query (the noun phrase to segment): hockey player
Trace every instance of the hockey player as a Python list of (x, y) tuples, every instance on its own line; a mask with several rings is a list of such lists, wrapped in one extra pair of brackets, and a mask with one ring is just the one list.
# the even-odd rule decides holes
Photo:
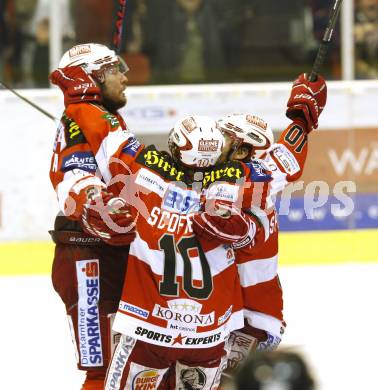
[[(78, 369), (86, 371), (86, 375), (83, 390), (103, 389), (103, 383), (111, 354), (119, 336), (110, 329), (119, 302), (126, 269), (128, 246), (135, 236), (132, 227), (132, 217), (126, 205), (117, 211), (108, 205), (115, 202), (107, 187), (108, 176), (106, 169), (98, 170), (98, 163), (104, 167), (103, 161), (98, 161), (86, 141), (84, 132), (106, 127), (110, 129), (119, 128), (126, 132), (126, 124), (117, 111), (127, 103), (124, 93), (127, 84), (126, 67), (113, 51), (102, 45), (92, 43), (75, 46), (64, 54), (57, 70), (52, 73), (51, 80), (63, 90), (66, 109), (57, 132), (50, 172), (51, 181), (57, 194), (61, 212), (56, 219), (54, 230), (51, 234), (56, 245), (52, 273), (53, 286), (64, 302), (78, 359)], [(86, 220), (80, 218), (84, 211), (84, 205), (95, 195), (100, 196), (102, 200), (97, 209), (85, 209)], [(128, 233), (122, 234), (113, 231), (102, 219), (101, 215), (109, 218), (117, 225), (130, 228)], [(81, 116), (87, 115), (86, 105), (97, 115), (89, 113), (84, 125), (81, 121)], [(81, 110), (72, 110), (80, 102)], [(82, 206), (76, 209), (73, 201)]]
[[(122, 207), (112, 207), (120, 201), (111, 194), (112, 189), (117, 193), (117, 187), (112, 181), (113, 173), (109, 168), (110, 159), (120, 153), (123, 158), (135, 156), (141, 145), (127, 130), (116, 111), (124, 101), (122, 91), (126, 83), (125, 76), (120, 72), (119, 61), (104, 49), (91, 44), (73, 48), (63, 56), (62, 65), (69, 64), (81, 65), (96, 78), (96, 82), (89, 82), (79, 68), (72, 67), (56, 70), (51, 79), (60, 86), (65, 94), (66, 107), (58, 133), (51, 168), (51, 178), (58, 195), (61, 208), (72, 220), (77, 221), (85, 233), (91, 234), (93, 241), (99, 243), (100, 239), (112, 245), (127, 244), (134, 238), (134, 224), (128, 207), (122, 203)], [(108, 306), (104, 308), (101, 288), (104, 284), (113, 290), (112, 298), (117, 297), (119, 282), (116, 263), (110, 274), (117, 280), (113, 286), (103, 283), (103, 276), (107, 274), (107, 263), (100, 262), (94, 247), (79, 248), (67, 246), (79, 237), (85, 242), (91, 241), (89, 237), (75, 232), (53, 232), (58, 243), (53, 273), (54, 286), (63, 298), (75, 332), (75, 340), (80, 349), (80, 367), (88, 371), (84, 388), (100, 388), (105, 362), (103, 357), (110, 343), (103, 329), (109, 330), (109, 320), (110, 314)], [(227, 231), (222, 240), (229, 243), (254, 233), (256, 222), (247, 223), (248, 217), (239, 212), (230, 221), (236, 220), (237, 224), (229, 223), (232, 231)], [(220, 150), (223, 138), (213, 140), (199, 139), (197, 147), (202, 154)], [(213, 173), (235, 180), (242, 174), (241, 170), (230, 165)], [(224, 319), (216, 325), (228, 323), (232, 313), (237, 310), (240, 293), (231, 299), (236, 302), (222, 313)], [(196, 294), (202, 289), (185, 279), (184, 287)], [(221, 335), (207, 338), (203, 343), (222, 343)], [(192, 156), (202, 166), (211, 165), (212, 161)], [(72, 89), (72, 81), (76, 77), (82, 82)], [(186, 197), (181, 206), (185, 211), (190, 198)], [(232, 251), (227, 250), (228, 262), (232, 265)], [(105, 318), (98, 319), (101, 309), (108, 314)], [(178, 223), (181, 228), (183, 223), (190, 223), (183, 216)], [(123, 233), (111, 227), (113, 221), (117, 228), (125, 228)], [(98, 96), (103, 97), (107, 110), (101, 105)], [(159, 159), (163, 172), (168, 168), (163, 161)], [(182, 374), (182, 380), (187, 380), (190, 370)], [(130, 175), (129, 188), (137, 179)], [(164, 225), (165, 214), (159, 220), (158, 226)], [(223, 357), (223, 349), (220, 345), (216, 350)], [(206, 180), (212, 182), (213, 175), (205, 176)], [(72, 260), (63, 264), (63, 256)], [(123, 260), (121, 248), (117, 259)], [(156, 160), (156, 154), (152, 151), (152, 160)], [(239, 285), (233, 283), (236, 294)], [(181, 204), (178, 196), (173, 202)], [(122, 166), (122, 158), (115, 165)], [(234, 328), (242, 326), (234, 321)], [(210, 312), (209, 322), (215, 314)], [(206, 283), (205, 292), (210, 287)], [(168, 197), (165, 202), (172, 202)], [(191, 308), (184, 305), (184, 310)]]
[[(229, 162), (211, 167), (220, 159), (224, 139), (213, 120), (206, 117), (192, 116), (178, 122), (169, 136), (170, 155), (158, 151), (152, 146), (138, 145), (137, 150), (130, 152), (133, 142), (133, 136), (113, 154), (109, 167), (113, 177), (120, 179), (118, 193), (123, 193), (123, 183), (127, 182), (126, 191), (131, 181), (121, 175), (130, 176), (139, 187), (139, 198), (146, 207), (146, 218), (140, 213), (136, 220), (136, 237), (130, 247), (127, 274), (118, 311), (113, 326), (122, 336), (110, 364), (105, 385), (105, 389), (131, 389), (138, 384), (152, 384), (162, 389), (184, 388), (189, 377), (199, 382), (204, 390), (217, 389), (225, 356), (224, 343), (230, 332), (243, 326), (241, 293), (232, 245), (254, 237), (258, 228), (258, 222), (256, 218), (241, 211), (249, 190), (244, 190), (239, 208), (236, 204), (245, 180), (253, 176), (255, 168), (235, 162)], [(197, 239), (192, 231), (192, 215), (202, 215), (206, 221), (206, 231), (211, 240)], [(205, 185), (206, 199), (211, 199), (216, 206), (213, 210), (199, 210)]]
[(277, 211), (274, 206), (274, 198), (286, 185), (299, 179), (302, 174), (307, 155), (308, 143), (308, 134), (318, 127), (318, 119), (326, 104), (327, 92), (325, 80), (319, 75), (316, 82), (310, 82), (306, 79), (306, 75), (302, 74), (294, 82), (286, 113), (293, 121), (281, 134), (279, 140), (273, 144), (273, 134), (268, 124), (257, 116), (250, 114), (239, 114), (229, 115), (220, 119), (218, 124), (225, 134), (229, 147), (228, 159), (261, 164), (271, 171), (272, 179), (269, 183), (267, 202), (261, 206), (266, 209), (266, 220), (263, 214), (258, 215), (269, 227), (267, 236), (264, 243), (256, 247), (242, 249), (237, 252), (237, 260), (242, 288), (246, 325), (243, 330), (234, 331), (229, 340), (229, 345), (231, 350), (228, 361), (228, 372), (236, 368), (240, 361), (244, 359), (250, 350), (271, 350), (277, 348), (284, 328), (282, 291), (277, 273), (278, 255), (278, 236), (279, 232)]

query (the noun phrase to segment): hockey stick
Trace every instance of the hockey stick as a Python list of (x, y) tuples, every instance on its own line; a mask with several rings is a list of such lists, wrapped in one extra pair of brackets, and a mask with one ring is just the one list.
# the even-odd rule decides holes
[(120, 53), (122, 38), (123, 26), (125, 13), (126, 5), (126, 0), (119, 0), (119, 8), (116, 15), (115, 29), (114, 31), (112, 43), (113, 48), (118, 55)]
[(56, 122), (58, 121), (54, 116), (39, 106), (27, 98), (20, 94), (16, 91), (0, 80), (0, 85), (4, 86), (3, 87), (11, 92), (19, 98), (30, 105), (49, 118)]
[(323, 65), (328, 48), (329, 44), (331, 40), (341, 6), (343, 0), (334, 0), (333, 8), (332, 8), (328, 23), (318, 50), (317, 55), (308, 79), (312, 82), (316, 81), (319, 72), (322, 65)]

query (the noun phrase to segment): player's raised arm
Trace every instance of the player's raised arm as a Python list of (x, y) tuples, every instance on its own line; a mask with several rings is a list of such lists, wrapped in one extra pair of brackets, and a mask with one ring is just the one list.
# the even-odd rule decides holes
[(282, 181), (281, 186), (276, 187), (277, 191), (281, 189), (289, 182), (296, 181), (302, 175), (307, 155), (308, 145), (308, 134), (318, 127), (318, 123), (319, 117), (325, 106), (327, 98), (327, 87), (324, 78), (319, 75), (316, 82), (307, 81), (306, 74), (302, 74), (294, 81), (287, 105), (286, 115), (293, 121), (280, 135), (279, 139), (268, 151), (265, 160), (269, 163), (273, 162), (278, 168), (278, 172), (282, 172), (285, 177), (277, 178), (276, 182)]

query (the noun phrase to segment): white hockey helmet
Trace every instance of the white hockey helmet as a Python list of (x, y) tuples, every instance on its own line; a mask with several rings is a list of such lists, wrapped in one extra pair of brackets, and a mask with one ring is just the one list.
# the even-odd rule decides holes
[(223, 132), (229, 135), (234, 141), (233, 150), (235, 150), (242, 145), (247, 145), (251, 146), (251, 155), (248, 157), (258, 157), (262, 152), (270, 147), (274, 143), (274, 138), (272, 130), (268, 124), (264, 120), (252, 114), (232, 114), (221, 118), (217, 122), (219, 128)]
[(105, 45), (93, 43), (87, 43), (74, 46), (65, 52), (60, 61), (58, 67), (62, 68), (70, 66), (80, 66), (89, 74), (95, 77), (98, 81), (103, 82), (104, 80), (104, 71), (110, 67), (118, 66), (120, 71), (125, 74), (128, 70), (128, 67), (122, 58), (116, 55), (115, 51), (111, 50)]
[(168, 138), (168, 145), (173, 158), (179, 161), (185, 166), (193, 168), (204, 168), (210, 166), (215, 165), (221, 154), (224, 143), (224, 136), (218, 128), (215, 120), (207, 116), (192, 115), (194, 116), (188, 116), (176, 122), (175, 126), (171, 131)]

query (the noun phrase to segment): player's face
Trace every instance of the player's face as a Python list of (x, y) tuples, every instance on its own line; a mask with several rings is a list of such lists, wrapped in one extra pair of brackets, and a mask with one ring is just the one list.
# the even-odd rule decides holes
[(221, 155), (218, 160), (217, 163), (222, 163), (226, 161), (228, 159), (229, 155), (230, 152), (233, 145), (233, 140), (227, 133), (223, 133), (224, 137), (224, 144)]
[(230, 154), (232, 148), (235, 141), (226, 133), (223, 133), (225, 142), (224, 143), (224, 147), (223, 147), (221, 155), (217, 162), (218, 163), (222, 163), (228, 160), (235, 160), (242, 161), (248, 154), (248, 149), (243, 146), (242, 145), (238, 147), (236, 151)]
[(126, 105), (127, 101), (127, 98), (125, 94), (125, 90), (127, 86), (128, 79), (125, 73), (120, 71), (118, 66), (108, 68), (105, 72), (105, 79), (102, 85), (102, 92), (103, 96), (104, 104), (107, 108), (115, 109), (116, 110)]

